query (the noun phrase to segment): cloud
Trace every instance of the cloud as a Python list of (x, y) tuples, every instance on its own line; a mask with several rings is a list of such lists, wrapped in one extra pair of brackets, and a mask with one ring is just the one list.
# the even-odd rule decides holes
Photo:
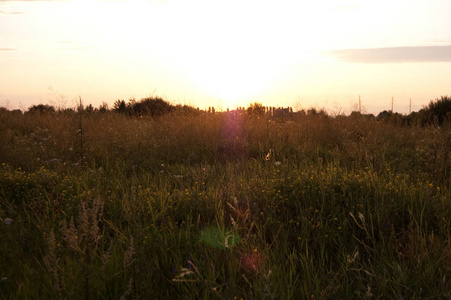
[(420, 62), (451, 62), (451, 45), (445, 46), (429, 46), (407, 47), (376, 48), (362, 49), (350, 49), (327, 51), (327, 54), (332, 56), (341, 61), (357, 63), (397, 63)]
[[(16, 15), (25, 14), (24, 12), (20, 12), (16, 11), (9, 12), (0, 10), (0, 14), (7, 14)], [(1, 3), (1, 0), (0, 1)]]
[(10, 48), (0, 48), (0, 51), (15, 51), (18, 49)]

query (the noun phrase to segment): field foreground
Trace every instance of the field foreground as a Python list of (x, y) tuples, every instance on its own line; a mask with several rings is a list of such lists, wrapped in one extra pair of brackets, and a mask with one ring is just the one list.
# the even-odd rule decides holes
[(397, 126), (390, 122), (379, 122), (359, 116), (331, 118), (323, 115), (294, 116), (288, 119), (274, 119), (235, 113), (173, 113), (156, 118), (138, 118), (112, 113), (91, 113), (17, 114), (1, 111), (0, 124), (0, 298), (13, 299), (357, 299), (373, 298), (402, 299), (451, 298), (451, 175), (451, 134), (449, 128)]

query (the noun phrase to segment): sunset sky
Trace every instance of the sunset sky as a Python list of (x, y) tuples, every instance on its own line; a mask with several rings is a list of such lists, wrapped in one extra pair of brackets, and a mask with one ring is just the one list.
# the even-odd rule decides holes
[(320, 0), (316, 1), (178, 0), (86, 0), (19, 1), (0, 0), (0, 105), (12, 109), (19, 108), (26, 109), (33, 104), (51, 104), (72, 107), (79, 96), (87, 103), (99, 106), (103, 101), (111, 106), (116, 99), (143, 98), (149, 96), (160, 96), (174, 104), (186, 104), (203, 108), (210, 106), (225, 109), (257, 102), (270, 106), (289, 106), (307, 109), (313, 106), (335, 113), (342, 112), (348, 113), (357, 108), (360, 95), (364, 112), (375, 113), (391, 109), (391, 102), (394, 97), (394, 110), (401, 113), (409, 113), (409, 98), (412, 102), (412, 111), (419, 110), (431, 100), (451, 94), (451, 0)]

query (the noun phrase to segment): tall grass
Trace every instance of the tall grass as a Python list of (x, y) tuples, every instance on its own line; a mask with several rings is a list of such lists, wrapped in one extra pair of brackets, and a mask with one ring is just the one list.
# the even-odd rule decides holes
[(0, 238), (0, 298), (137, 299), (282, 299), (443, 298), (450, 297), (451, 256), (450, 231), (451, 214), (449, 132), (434, 128), (400, 127), (356, 117), (298, 116), (287, 122), (258, 116), (216, 114), (188, 114), (174, 113), (155, 118), (134, 118), (112, 113), (86, 114), (82, 117), (84, 161), (80, 161), (79, 118), (78, 114), (36, 114), (14, 115), (3, 111), (0, 120), (0, 160)]

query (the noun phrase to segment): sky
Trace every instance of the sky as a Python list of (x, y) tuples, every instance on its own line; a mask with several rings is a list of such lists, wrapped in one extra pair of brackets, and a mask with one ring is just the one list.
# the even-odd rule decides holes
[(349, 113), (358, 108), (360, 97), (362, 112), (376, 114), (393, 106), (394, 111), (402, 113), (419, 110), (433, 100), (451, 93), (451, 0), (335, 0), (299, 1), (279, 0), (73, 0), (22, 1), (0, 0), (0, 107), (27, 109), (33, 104), (50, 104), (59, 107), (74, 107), (78, 98), (97, 107), (104, 101), (112, 107), (114, 100), (158, 96), (174, 104), (185, 104), (203, 108), (211, 106), (225, 110), (258, 102), (266, 106), (291, 107), (295, 109), (323, 108), (330, 113)]

